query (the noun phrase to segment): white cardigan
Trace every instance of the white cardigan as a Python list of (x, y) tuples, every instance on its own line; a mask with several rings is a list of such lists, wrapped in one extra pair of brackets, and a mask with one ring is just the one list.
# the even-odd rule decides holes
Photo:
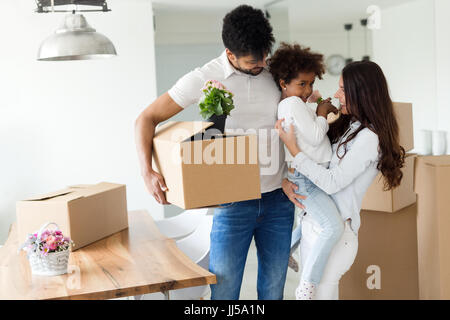
[[(339, 142), (332, 145), (333, 153), (328, 169), (318, 164), (310, 157), (303, 152), (297, 154), (292, 164), (295, 169), (307, 177), (319, 187), (333, 198), (344, 220), (351, 219), (351, 226), (353, 231), (357, 234), (360, 226), (360, 214), (361, 206), (364, 195), (378, 173), (377, 165), (379, 160), (379, 140), (377, 134), (367, 128), (363, 128), (347, 145), (347, 154), (340, 160), (337, 155), (337, 147)], [(359, 121), (352, 122), (349, 129), (341, 139), (341, 142), (361, 125)], [(339, 154), (342, 156), (344, 152), (344, 145), (339, 150)]]

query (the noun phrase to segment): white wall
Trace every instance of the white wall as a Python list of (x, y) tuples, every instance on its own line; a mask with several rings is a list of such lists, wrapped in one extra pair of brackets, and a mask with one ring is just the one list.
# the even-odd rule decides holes
[[(309, 8), (305, 10), (306, 3), (294, 0), (289, 0), (289, 12), (290, 38), (291, 42), (295, 42), (308, 47), (313, 51), (323, 54), (325, 61), (330, 55), (339, 54), (346, 58), (352, 58), (354, 62), (361, 60), (363, 56), (367, 55), (372, 56), (372, 35), (371, 30), (365, 31), (364, 27), (360, 25), (360, 20), (366, 17), (365, 4), (348, 8), (335, 1), (331, 2), (327, 0), (319, 0), (309, 3)], [(338, 88), (339, 75), (335, 76), (327, 73), (323, 76), (323, 80), (317, 80), (315, 84), (315, 89), (319, 90), (324, 97), (333, 97)], [(352, 23), (354, 28), (348, 33), (344, 28), (344, 24)], [(349, 48), (350, 43), (350, 53), (348, 53)], [(334, 100), (335, 105), (338, 100)]]
[[(448, 16), (450, 11), (450, 1), (446, 0), (435, 0), (435, 22), (436, 67), (436, 83), (437, 99), (438, 121), (438, 128), (450, 132), (450, 39), (449, 35), (450, 31), (450, 20)], [(447, 150), (450, 155), (450, 142), (449, 140)]]
[[(406, 4), (382, 10), (382, 28), (374, 33), (374, 52), (376, 60), (383, 68), (386, 74), (394, 100), (412, 102), (416, 145), (418, 142), (417, 136), (420, 129), (450, 131), (450, 90), (450, 40), (448, 36), (450, 29), (450, 22), (447, 15), (450, 10), (450, 2), (446, 0), (416, 0)], [(448, 135), (448, 144), (447, 153), (450, 153), (450, 141)]]
[(15, 220), (15, 201), (31, 195), (57, 190), (71, 184), (92, 183), (107, 181), (126, 184), (129, 209), (147, 208), (154, 216), (161, 215), (162, 209), (146, 192), (139, 171), (134, 139), (134, 121), (143, 108), (156, 98), (156, 88), (154, 54), (152, 10), (150, 0), (109, 0), (108, 4), (112, 11), (108, 13), (90, 13), (85, 15), (91, 25), (112, 40), (118, 52), (118, 57), (106, 60), (54, 62), (37, 62), (36, 55), (40, 42), (56, 30), (63, 18), (63, 14), (34, 14), (35, 2), (27, 0), (3, 0), (0, 12), (0, 28), (2, 36), (2, 47), (0, 57), (0, 244), (5, 241), (10, 224)]
[(419, 0), (382, 10), (381, 16), (382, 20), (381, 29), (374, 32), (373, 37), (373, 44), (375, 61), (382, 67), (387, 78), (393, 100), (413, 103), (413, 113), (415, 133), (416, 137), (419, 129), (435, 129), (438, 121), (437, 104), (436, 69), (436, 52), (434, 0)]

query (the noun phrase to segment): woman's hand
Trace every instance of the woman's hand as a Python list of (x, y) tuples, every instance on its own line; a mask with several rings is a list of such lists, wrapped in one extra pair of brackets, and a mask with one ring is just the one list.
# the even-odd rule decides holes
[(283, 123), (284, 119), (281, 119), (276, 122), (275, 127), (280, 137), (280, 138), (286, 146), (293, 157), (295, 157), (301, 150), (298, 146), (295, 134), (294, 126), (290, 123), (290, 128), (288, 132), (284, 131), (282, 125), (282, 121)]
[(305, 208), (298, 199), (302, 200), (306, 199), (306, 196), (303, 196), (296, 193), (295, 192), (298, 188), (299, 187), (295, 184), (291, 182), (286, 178), (282, 180), (282, 187), (283, 191), (292, 203), (298, 207), (302, 209), (306, 209)]

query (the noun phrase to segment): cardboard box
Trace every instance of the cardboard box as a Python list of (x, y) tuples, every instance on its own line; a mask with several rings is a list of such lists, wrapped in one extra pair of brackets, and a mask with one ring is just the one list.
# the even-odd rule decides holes
[(399, 128), (399, 141), (401, 146), (403, 146), (406, 152), (411, 151), (414, 147), (413, 119), (412, 103), (408, 103), (394, 102), (393, 104), (394, 110), (398, 124)]
[(384, 179), (381, 173), (379, 173), (372, 184), (367, 191), (363, 199), (362, 205), (362, 209), (386, 212), (390, 212), (392, 213), (411, 205), (416, 202), (416, 195), (413, 184), (414, 180), (414, 159), (416, 158), (417, 154), (408, 154), (405, 159), (404, 167), (402, 168), (403, 176), (400, 186), (388, 191), (384, 191)]
[(359, 242), (357, 256), (350, 270), (341, 278), (339, 290), (339, 299), (356, 300), (380, 300), (419, 299), (418, 275), (417, 226), (416, 221), (417, 203), (394, 214), (382, 212), (361, 210), (361, 225), (358, 237)]
[(16, 207), (19, 242), (24, 242), (28, 234), (39, 230), (45, 222), (56, 222), (65, 236), (69, 236), (74, 241), (75, 245), (71, 250), (75, 250), (129, 227), (128, 226), (127, 204), (126, 197), (126, 185), (103, 182), (95, 185), (83, 185), (71, 186), (62, 190), (18, 201)]
[(260, 171), (258, 161), (257, 134), (227, 135), (217, 135), (211, 136), (204, 130), (213, 124), (209, 122), (178, 122), (170, 121), (157, 128), (153, 141), (153, 168), (164, 177), (168, 190), (165, 194), (167, 201), (182, 208), (187, 209), (210, 206), (226, 203), (260, 198)]
[(415, 165), (415, 178), (414, 187), (418, 197), (418, 245), (419, 269), (420, 299), (450, 299), (450, 155), (444, 156), (421, 156), (417, 157)]

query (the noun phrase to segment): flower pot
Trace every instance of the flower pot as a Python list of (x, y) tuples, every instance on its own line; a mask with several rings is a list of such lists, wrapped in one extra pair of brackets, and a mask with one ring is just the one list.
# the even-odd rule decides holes
[[(67, 273), (69, 257), (70, 255), (70, 244), (74, 245), (69, 238), (64, 238), (57, 224), (52, 222), (49, 222), (44, 224), (36, 234), (30, 234), (24, 244), (19, 249), (19, 251), (23, 249), (27, 250), (27, 254), (32, 274), (35, 275), (52, 276), (61, 275)], [(45, 251), (49, 250), (50, 252), (44, 254), (44, 248), (40, 247), (46, 242), (41, 240), (43, 233), (49, 231), (44, 229), (51, 224), (56, 225), (56, 231), (59, 231), (58, 236), (65, 241), (59, 240), (59, 243), (54, 247), (45, 247)], [(56, 237), (52, 240), (56, 241)]]
[(226, 118), (227, 118), (227, 115), (224, 114), (219, 116), (214, 114), (206, 121), (211, 122), (215, 123), (211, 126), (207, 128), (207, 130), (211, 129), (215, 129), (219, 130), (222, 134), (224, 134)]

